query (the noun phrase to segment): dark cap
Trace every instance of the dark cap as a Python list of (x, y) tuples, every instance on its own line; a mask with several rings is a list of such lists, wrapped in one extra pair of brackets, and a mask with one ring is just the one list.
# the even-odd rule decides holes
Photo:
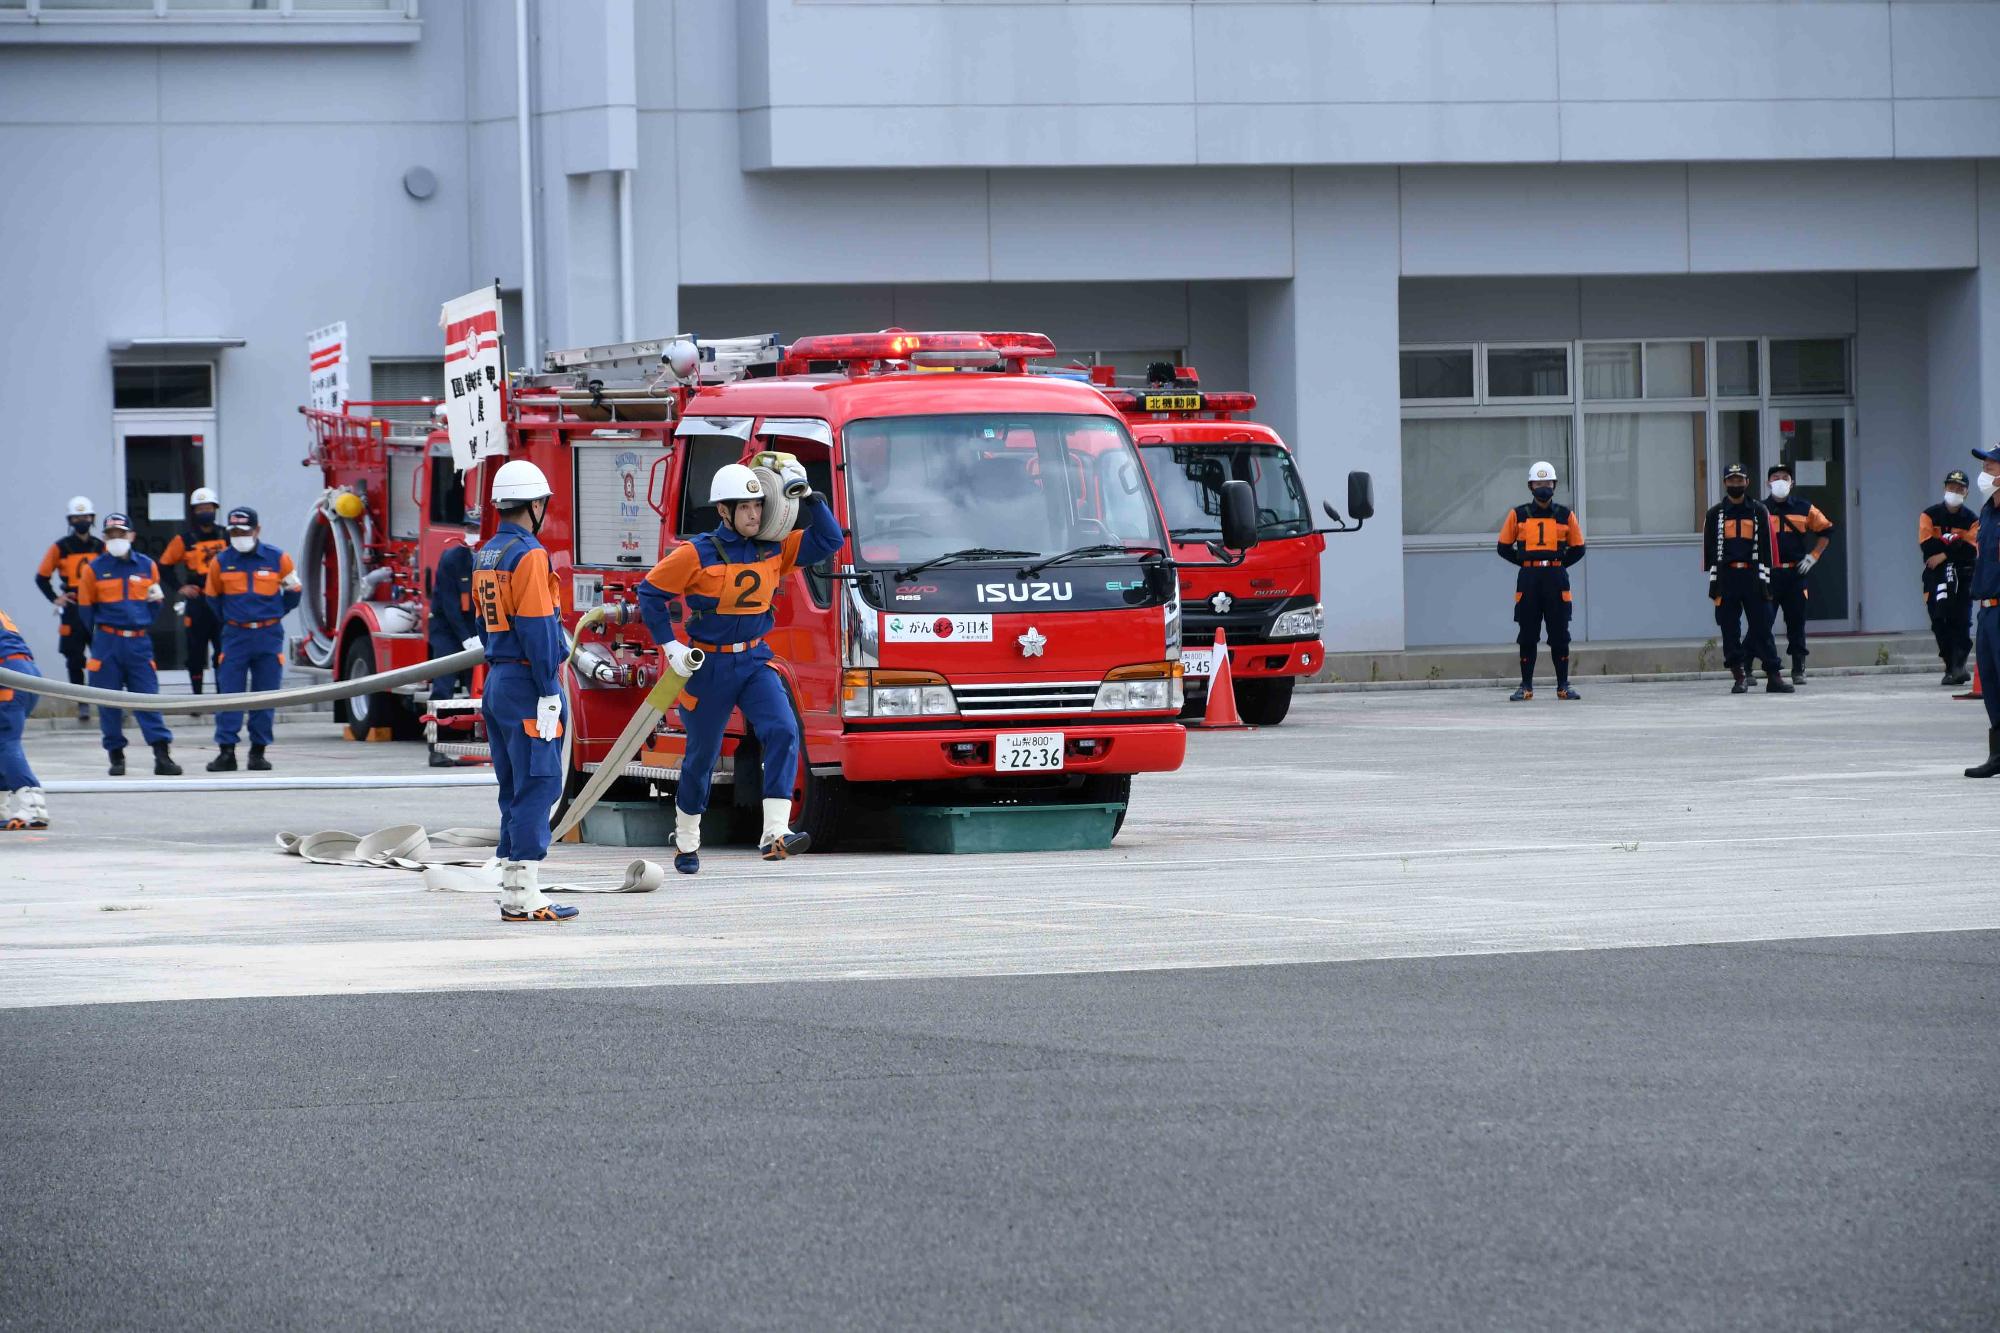
[(1727, 466), (1724, 475), (1725, 480), (1732, 478), (1743, 478), (1747, 480), (1748, 475), (1744, 467), (1740, 464), (1732, 463)]
[(2000, 462), (2000, 443), (1987, 450), (1971, 449), (1972, 456), (1984, 462)]
[(1969, 477), (1964, 471), (1955, 469), (1948, 472), (1943, 479), (1946, 485), (1970, 486)]
[(238, 507), (230, 510), (227, 515), (226, 526), (231, 527), (245, 527), (254, 528), (260, 526), (257, 512), (254, 508), (246, 507)]
[(1770, 466), (1767, 470), (1767, 480), (1781, 474), (1788, 476), (1792, 476), (1792, 471), (1788, 464), (1778, 463)]
[(122, 513), (115, 512), (105, 516), (102, 525), (103, 530), (121, 529), (127, 531), (135, 531), (129, 517)]

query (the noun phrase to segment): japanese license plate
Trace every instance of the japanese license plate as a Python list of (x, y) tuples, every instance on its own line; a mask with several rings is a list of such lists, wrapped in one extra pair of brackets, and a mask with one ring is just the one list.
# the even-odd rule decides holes
[(1184, 675), (1190, 678), (1206, 678), (1212, 674), (1214, 667), (1214, 648), (1203, 649), (1183, 649), (1182, 660)]
[(996, 736), (994, 753), (996, 772), (1046, 771), (1062, 770), (1064, 766), (1064, 736), (1058, 733), (1004, 733)]

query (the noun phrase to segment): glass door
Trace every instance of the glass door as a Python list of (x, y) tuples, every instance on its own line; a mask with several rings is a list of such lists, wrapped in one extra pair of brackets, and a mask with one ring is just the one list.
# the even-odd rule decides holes
[[(1792, 471), (1795, 494), (1818, 507), (1833, 524), (1830, 549), (1811, 575), (1809, 620), (1825, 629), (1853, 629), (1851, 555), (1854, 545), (1849, 504), (1851, 408), (1817, 406), (1767, 408), (1766, 465), (1782, 463)], [(1762, 485), (1761, 469), (1756, 484)]]
[[(214, 444), (213, 414), (149, 412), (119, 414), (116, 429), (121, 482), (117, 495), (118, 506), (130, 517), (135, 529), (134, 549), (157, 560), (186, 520), (188, 494), (209, 481), (208, 456)], [(157, 606), (153, 631), (156, 662), (164, 669), (184, 665), (183, 641), (172, 595)], [(163, 570), (163, 583), (170, 593), (175, 583), (175, 575)]]

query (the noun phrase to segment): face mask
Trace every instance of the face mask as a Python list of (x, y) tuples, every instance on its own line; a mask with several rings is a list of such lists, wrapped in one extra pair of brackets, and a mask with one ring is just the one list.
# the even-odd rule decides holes
[(200, 509), (193, 512), (193, 521), (197, 526), (206, 527), (213, 526), (217, 512), (212, 509)]
[(1955, 509), (1962, 506), (1965, 496), (1959, 492), (1947, 490), (1943, 496), (1943, 502), (1947, 508)]
[(1990, 496), (1995, 489), (1996, 479), (1993, 475), (1983, 472), (1975, 479), (1982, 496)]
[(1549, 484), (1531, 486), (1531, 493), (1539, 501), (1548, 501), (1552, 499), (1555, 487)]
[(79, 534), (88, 533), (92, 525), (90, 518), (73, 518), (68, 522), (73, 531)]
[(481, 540), (479, 533), (475, 531), (468, 531), (464, 536), (463, 541), (466, 548), (470, 550), (476, 550)]
[(1725, 495), (1732, 500), (1742, 500), (1746, 494), (1748, 488), (1744, 485), (1740, 483), (1726, 486)]
[(257, 546), (257, 538), (253, 535), (246, 535), (242, 536), (231, 536), (230, 541), (231, 546), (240, 553), (247, 554), (254, 552)]
[(121, 538), (107, 539), (105, 544), (107, 552), (116, 558), (123, 558), (130, 554), (132, 543), (130, 539)]
[(1781, 500), (1788, 498), (1792, 488), (1792, 482), (1781, 478), (1770, 481), (1770, 492), (1773, 498)]

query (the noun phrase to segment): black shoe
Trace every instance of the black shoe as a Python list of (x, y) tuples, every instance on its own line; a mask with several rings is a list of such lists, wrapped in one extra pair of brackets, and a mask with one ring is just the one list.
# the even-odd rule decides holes
[(1733, 682), (1731, 693), (1736, 694), (1747, 693), (1750, 687), (1746, 672), (1740, 667), (1731, 667)]
[(158, 776), (179, 776), (183, 774), (183, 768), (175, 762), (171, 756), (169, 744), (164, 742), (153, 745), (154, 763), (154, 773)]
[(428, 766), (435, 768), (452, 767), (457, 767), (457, 762), (454, 758), (441, 753), (434, 748), (429, 752)]
[(1776, 694), (1795, 693), (1795, 687), (1786, 681), (1781, 671), (1775, 667), (1767, 668), (1767, 678), (1766, 693)]
[(1509, 701), (1515, 702), (1532, 700), (1534, 696), (1532, 687), (1524, 685), (1515, 690), (1509, 697)]
[(1794, 686), (1804, 685), (1806, 678), (1805, 666), (1803, 658), (1793, 658), (1791, 681)]
[(1560, 700), (1580, 700), (1581, 696), (1566, 682), (1559, 682), (1556, 688), (1556, 697)]
[(191, 693), (196, 696), (203, 694), (203, 682), (201, 677), (197, 676), (190, 676)]
[(1958, 678), (1955, 673), (1948, 664), (1946, 669), (1940, 680), (1940, 686), (1952, 686), (1958, 683)]
[(265, 746), (254, 744), (250, 747), (247, 766), (250, 771), (271, 771), (273, 767), (265, 757)]
[(108, 772), (110, 776), (122, 776), (126, 775), (125, 751), (121, 749), (108, 752), (109, 763)]
[(1965, 769), (1963, 774), (1968, 778), (1989, 778), (2000, 774), (2000, 729), (1989, 729), (1989, 741), (1989, 756), (1983, 764)]
[(218, 755), (205, 766), (207, 772), (232, 772), (238, 769), (234, 745), (224, 745), (219, 747)]

